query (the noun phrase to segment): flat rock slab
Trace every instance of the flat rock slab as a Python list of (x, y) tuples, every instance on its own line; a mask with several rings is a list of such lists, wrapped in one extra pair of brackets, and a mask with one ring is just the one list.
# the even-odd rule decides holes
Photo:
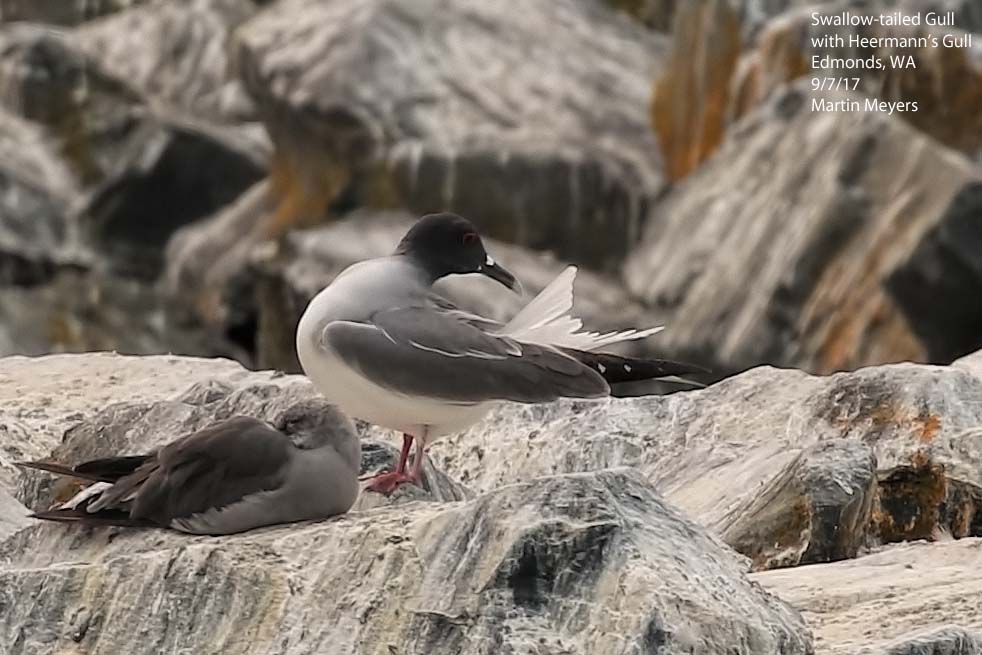
[[(932, 653), (956, 655), (980, 652), (971, 648), (982, 644), (982, 559), (982, 539), (972, 538), (933, 544), (922, 542), (892, 545), (872, 554), (853, 560), (756, 573), (751, 578), (800, 609), (815, 634), (816, 652), (839, 655), (914, 655)], [(935, 627), (946, 624), (961, 626), (957, 629)]]
[(48, 524), (31, 528), (0, 544), (0, 640), (22, 655), (81, 650), (91, 655), (190, 652), (296, 655), (321, 652), (334, 654), (531, 653), (631, 654), (677, 652), (807, 655), (812, 652), (810, 635), (795, 611), (745, 578), (743, 562), (717, 540), (664, 503), (638, 475), (624, 470), (544, 478), (506, 487), (462, 503), (418, 503), (349, 514), (331, 521), (262, 530), (227, 538), (195, 538), (162, 531), (74, 530)]

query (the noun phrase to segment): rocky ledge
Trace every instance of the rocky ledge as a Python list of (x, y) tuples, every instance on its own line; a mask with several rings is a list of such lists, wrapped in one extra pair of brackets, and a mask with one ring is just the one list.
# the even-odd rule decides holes
[[(365, 493), (351, 513), (333, 520), (269, 528), (231, 537), (194, 537), (158, 530), (77, 529), (27, 520), (27, 507), (41, 507), (67, 492), (42, 474), (18, 472), (12, 461), (49, 455), (65, 461), (149, 449), (197, 427), (238, 413), (268, 418), (315, 393), (304, 377), (251, 371), (227, 360), (90, 354), (0, 359), (0, 642), (16, 653), (512, 653), (973, 653), (982, 641), (979, 521), (982, 391), (977, 355), (949, 367), (895, 365), (818, 378), (794, 370), (756, 369), (703, 390), (659, 397), (557, 403), (538, 407), (503, 405), (483, 425), (434, 445), (423, 489), (411, 487), (389, 498)], [(364, 472), (387, 465), (395, 455), (392, 436), (362, 424)]]

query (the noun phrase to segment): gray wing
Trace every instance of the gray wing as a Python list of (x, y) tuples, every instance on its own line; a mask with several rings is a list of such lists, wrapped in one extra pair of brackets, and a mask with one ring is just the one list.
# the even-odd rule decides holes
[[(277, 488), (283, 484), (293, 445), (290, 438), (258, 420), (245, 417), (236, 417), (208, 427), (169, 444), (161, 449), (154, 460), (134, 473), (135, 482), (139, 480), (139, 488), (132, 506), (131, 517), (135, 519), (149, 519), (163, 525), (169, 525), (173, 519), (185, 518), (215, 508), (225, 507), (255, 493)], [(121, 486), (127, 481), (123, 478), (116, 486)]]
[(430, 292), (427, 297), (427, 301), (432, 305), (433, 309), (446, 316), (471, 325), (485, 332), (492, 333), (497, 333), (504, 327), (503, 323), (465, 311), (461, 309), (448, 299), (433, 292)]
[(438, 398), (454, 402), (471, 403), (493, 400), (509, 400), (529, 403), (550, 401), (562, 397), (600, 397), (609, 394), (609, 387), (599, 374), (571, 357), (549, 346), (521, 343), (507, 337), (487, 331), (487, 326), (462, 316), (456, 308), (448, 309), (432, 305), (391, 309), (376, 313), (369, 322), (333, 321), (326, 326), (322, 335), (322, 345), (331, 349), (344, 362), (381, 386), (403, 394)]

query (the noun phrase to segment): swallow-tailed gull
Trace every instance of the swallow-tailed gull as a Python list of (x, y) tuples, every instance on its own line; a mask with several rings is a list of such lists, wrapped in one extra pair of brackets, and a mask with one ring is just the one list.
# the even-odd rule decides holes
[[(477, 230), (468, 220), (451, 213), (426, 215), (412, 226), (392, 255), (360, 262), (348, 267), (311, 301), (299, 322), (296, 347), (302, 368), (322, 394), (350, 416), (403, 433), (403, 448), (395, 471), (376, 476), (365, 489), (387, 493), (406, 482), (418, 483), (425, 450), (437, 437), (464, 430), (481, 419), (499, 402), (541, 403), (564, 397), (595, 398), (607, 396), (613, 383), (678, 376), (703, 371), (698, 367), (662, 360), (626, 358), (594, 351), (607, 345), (654, 335), (661, 327), (601, 334), (581, 331), (582, 323), (569, 315), (575, 267), (569, 267), (505, 325), (461, 310), (432, 290), (433, 282), (448, 275), (480, 273), (515, 291), (520, 287), (516, 279), (487, 253)], [(410, 473), (406, 468), (410, 448), (414, 438), (418, 445)]]

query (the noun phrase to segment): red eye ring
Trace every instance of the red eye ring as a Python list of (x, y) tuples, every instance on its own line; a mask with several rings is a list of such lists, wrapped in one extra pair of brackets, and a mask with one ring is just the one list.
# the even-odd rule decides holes
[(473, 232), (468, 232), (463, 235), (462, 240), (462, 244), (467, 245), (472, 244), (478, 240), (478, 235)]

